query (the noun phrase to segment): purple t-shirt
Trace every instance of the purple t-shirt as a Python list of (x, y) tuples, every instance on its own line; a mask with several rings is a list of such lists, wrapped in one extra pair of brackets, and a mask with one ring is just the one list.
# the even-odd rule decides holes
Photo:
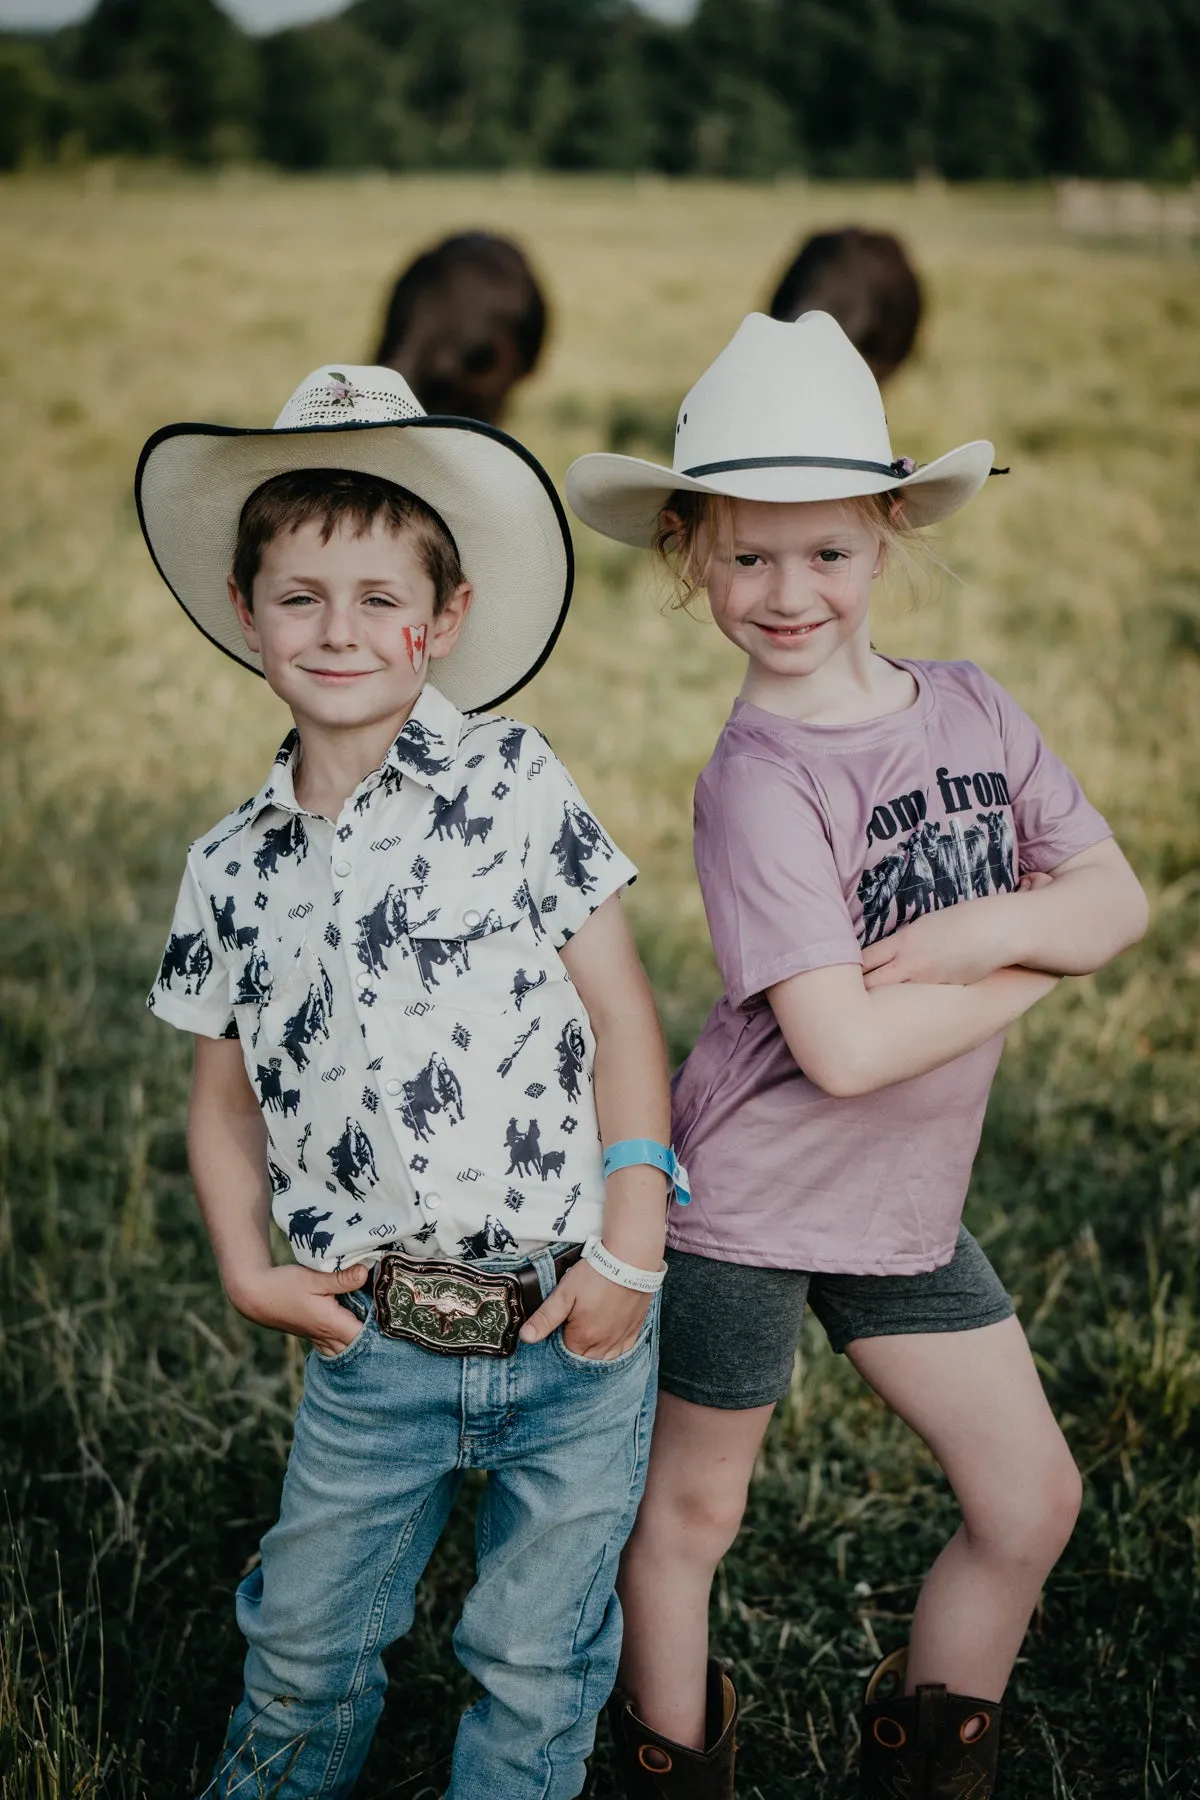
[(1047, 872), (1111, 834), (1065, 765), (1049, 751), (1032, 721), (1000, 686), (974, 664), (895, 660), (917, 680), (918, 698), (908, 710), (852, 726), (812, 726), (738, 702), (698, 783), (695, 800), (695, 860), (724, 992), (676, 1081), (673, 1138), (691, 1178), (692, 1204), (672, 1209), (668, 1240), (678, 1249), (740, 1263), (828, 1272), (910, 1275), (950, 1261), (1003, 1034), (938, 1069), (865, 1096), (835, 1099), (806, 1079), (787, 1046), (763, 990), (802, 971), (860, 961), (861, 948), (933, 909), (1012, 889), (1023, 872)]

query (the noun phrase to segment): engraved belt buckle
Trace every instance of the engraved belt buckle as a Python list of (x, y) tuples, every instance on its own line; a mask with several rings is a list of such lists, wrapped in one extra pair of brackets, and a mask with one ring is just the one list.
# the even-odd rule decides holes
[(378, 1329), (387, 1337), (409, 1341), (440, 1355), (507, 1357), (516, 1349), (523, 1314), (518, 1283), (510, 1273), (465, 1270), (462, 1265), (446, 1260), (409, 1258), (396, 1251), (384, 1254), (376, 1271), (374, 1289)]

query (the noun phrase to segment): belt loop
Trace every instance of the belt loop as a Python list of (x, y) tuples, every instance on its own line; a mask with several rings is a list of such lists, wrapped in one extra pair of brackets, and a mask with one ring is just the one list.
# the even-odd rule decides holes
[(557, 1278), (554, 1266), (552, 1247), (547, 1246), (535, 1254), (531, 1260), (538, 1276), (543, 1300), (549, 1296), (557, 1284)]

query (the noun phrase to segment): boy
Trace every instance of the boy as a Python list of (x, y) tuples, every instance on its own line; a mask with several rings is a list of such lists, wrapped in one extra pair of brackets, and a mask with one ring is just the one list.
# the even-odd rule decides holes
[[(643, 1483), (653, 1406), (654, 1298), (661, 1279), (670, 1116), (665, 1055), (652, 998), (620, 911), (619, 890), (635, 877), (538, 733), (478, 710), (524, 683), (549, 653), (570, 597), (570, 535), (546, 475), (522, 447), (492, 428), (424, 416), (403, 379), (388, 369), (323, 369), (303, 383), (270, 432), (175, 425), (152, 437), (138, 466), (138, 512), (158, 568), (201, 631), (268, 680), (296, 722), (262, 790), (193, 846), (151, 1007), (197, 1039), (188, 1133), (195, 1188), (229, 1299), (247, 1318), (312, 1340), (278, 1520), (236, 1598), (247, 1644), (245, 1688), (209, 1791), (297, 1799), (350, 1794), (383, 1704), (382, 1649), (410, 1629), (415, 1589), (466, 1468), (485, 1468), (477, 1576), (455, 1635), (456, 1653), (486, 1691), (458, 1728), (449, 1797), (576, 1796), (620, 1647), (614, 1577)], [(295, 1263), (272, 1266), (270, 1214), (289, 1236)]]

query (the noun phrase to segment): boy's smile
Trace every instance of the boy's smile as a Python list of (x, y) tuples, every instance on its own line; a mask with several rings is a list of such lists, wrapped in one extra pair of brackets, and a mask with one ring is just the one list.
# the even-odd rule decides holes
[(342, 524), (323, 542), (321, 524), (312, 521), (279, 536), (264, 546), (250, 608), (231, 580), (230, 594), (249, 648), (259, 652), (267, 682), (291, 710), (309, 758), (321, 739), (367, 738), (364, 750), (374, 766), (402, 727), (424, 685), (431, 662), (446, 655), (455, 643), (471, 597), (465, 582), (435, 618), (435, 589), (410, 532), (396, 532), (379, 519), (370, 530), (357, 534)]

